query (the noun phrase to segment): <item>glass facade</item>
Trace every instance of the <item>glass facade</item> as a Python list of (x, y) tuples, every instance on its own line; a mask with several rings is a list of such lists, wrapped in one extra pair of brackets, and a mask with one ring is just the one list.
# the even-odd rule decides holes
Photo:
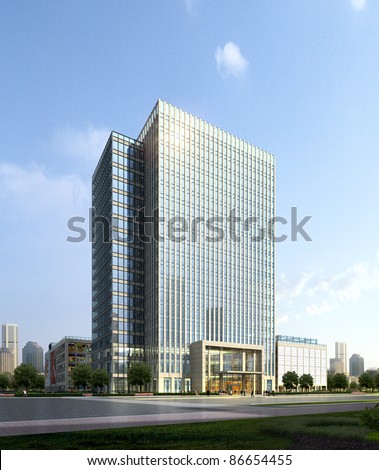
[[(95, 239), (93, 246), (93, 350), (95, 367), (106, 368), (112, 375), (111, 390), (117, 391), (127, 390), (127, 368), (130, 362), (144, 358), (151, 367), (153, 375), (152, 390), (172, 392), (191, 389), (190, 344), (201, 340), (263, 346), (264, 375), (271, 381), (275, 376), (275, 296), (275, 256), (274, 243), (268, 232), (270, 221), (275, 215), (275, 159), (271, 154), (159, 99), (142, 130), (137, 141), (113, 132), (106, 146), (93, 177), (93, 203), (95, 215), (92, 222)], [(106, 220), (111, 220), (111, 240), (104, 244), (104, 236)], [(131, 234), (142, 230), (143, 225), (144, 239)], [(132, 228), (130, 218), (138, 216)]]
[(163, 101), (158, 101), (138, 139), (145, 144), (145, 182), (146, 186), (145, 209), (147, 214), (154, 215), (160, 239), (145, 245), (145, 309), (147, 358), (153, 369), (155, 390), (173, 390), (175, 379), (190, 377), (189, 362), (189, 347), (191, 343), (204, 339), (215, 341), (264, 346), (265, 375), (274, 378), (274, 350), (275, 338), (274, 307), (275, 257), (273, 240), (263, 232), (275, 214), (275, 161), (272, 155), (218, 128)]
[(93, 177), (93, 207), (92, 226), (93, 248), (92, 258), (93, 266), (93, 305), (92, 309), (93, 363), (95, 368), (105, 368), (111, 375), (110, 389), (114, 392), (124, 392), (129, 390), (127, 379), (127, 371), (129, 364), (143, 359), (144, 339), (144, 252), (141, 210), (144, 204), (144, 174), (143, 147), (141, 143), (117, 133), (112, 132)]
[(243, 392), (249, 394), (253, 393), (256, 394), (262, 393), (263, 387), (267, 388), (270, 379), (264, 380), (263, 365), (263, 346), (251, 345), (241, 345), (229, 343), (223, 343), (216, 341), (201, 340), (190, 345), (191, 371), (193, 389), (204, 392), (234, 394)]
[(208, 347), (205, 355), (206, 363), (205, 373), (206, 377), (206, 387), (211, 393), (218, 392), (223, 392), (229, 394), (241, 393), (241, 391), (258, 393), (262, 392), (261, 378), (262, 372), (261, 366), (262, 360), (262, 352), (242, 349), (232, 349), (220, 347)]

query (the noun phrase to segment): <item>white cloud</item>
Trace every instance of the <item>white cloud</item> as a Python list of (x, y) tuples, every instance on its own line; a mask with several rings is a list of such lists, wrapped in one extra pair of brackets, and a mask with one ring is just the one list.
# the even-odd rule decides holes
[(312, 269), (311, 271), (302, 273), (297, 280), (290, 282), (283, 274), (278, 281), (277, 298), (282, 302), (286, 302), (288, 306), (293, 307), (293, 300), (311, 298), (316, 300), (321, 296), (327, 296), (338, 302), (355, 302), (359, 300), (367, 293), (379, 290), (379, 259), (376, 255), (371, 262), (365, 262), (357, 263), (349, 267), (342, 271), (329, 276), (324, 275), (322, 269)]
[(286, 314), (281, 314), (283, 315), (278, 315), (276, 318), (276, 324), (285, 324), (289, 322), (289, 316)]
[(56, 130), (53, 136), (52, 143), (53, 149), (61, 154), (72, 156), (86, 162), (90, 162), (92, 163), (98, 161), (110, 134), (110, 130), (103, 128), (96, 128), (91, 125), (89, 125), (82, 129), (75, 129), (69, 126)]
[(376, 252), (371, 262), (356, 263), (339, 272), (327, 276), (323, 270), (315, 269), (302, 273), (296, 280), (290, 281), (282, 274), (278, 280), (277, 297), (279, 310), (284, 311), (288, 314), (280, 318), (280, 323), (287, 323), (303, 312), (312, 317), (323, 314), (337, 314), (345, 309), (350, 309), (358, 305), (366, 299), (370, 299), (379, 292), (379, 258)]
[(339, 305), (331, 303), (324, 301), (320, 304), (313, 304), (306, 306), (305, 311), (308, 315), (313, 316), (319, 315), (335, 311), (339, 309)]
[(351, 6), (356, 10), (362, 10), (366, 7), (367, 3), (367, 0), (350, 0)]
[(357, 263), (348, 268), (344, 271), (335, 274), (328, 278), (319, 279), (312, 288), (306, 291), (306, 295), (313, 297), (319, 294), (326, 294), (340, 302), (355, 302), (362, 298), (366, 293), (379, 290), (379, 269), (377, 263)]
[(249, 64), (248, 60), (242, 55), (240, 49), (237, 45), (232, 42), (227, 42), (223, 48), (218, 47), (216, 51), (215, 56), (217, 64), (217, 68), (222, 78), (226, 78), (230, 75), (237, 77), (241, 76), (245, 71)]
[(300, 296), (304, 293), (305, 289), (310, 282), (315, 276), (319, 270), (314, 269), (309, 272), (303, 272), (300, 276), (296, 281), (292, 283), (288, 280), (283, 273), (278, 284), (277, 293), (277, 297), (281, 300), (286, 300), (296, 298)]
[(75, 208), (88, 206), (90, 199), (90, 189), (86, 183), (78, 176), (74, 175), (54, 176), (48, 174), (44, 168), (35, 164), (32, 164), (25, 168), (11, 163), (0, 163), (0, 201), (7, 201), (7, 206), (12, 212), (23, 213), (24, 217), (35, 215), (37, 213), (56, 213), (57, 209), (67, 211), (73, 210)]

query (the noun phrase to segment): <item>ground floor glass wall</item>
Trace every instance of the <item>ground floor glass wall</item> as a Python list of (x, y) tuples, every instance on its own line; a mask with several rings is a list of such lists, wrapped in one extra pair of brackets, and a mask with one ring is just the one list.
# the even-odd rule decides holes
[(262, 374), (241, 374), (221, 374), (209, 377), (207, 390), (208, 390), (212, 393), (225, 393), (230, 395), (235, 394), (240, 394), (241, 392), (258, 394), (262, 393), (262, 388), (261, 384), (262, 380)]
[(242, 392), (249, 393), (262, 393), (262, 351), (257, 350), (234, 349), (211, 347), (207, 347), (206, 351), (205, 360), (206, 388), (212, 393), (223, 392), (229, 394), (238, 394)]

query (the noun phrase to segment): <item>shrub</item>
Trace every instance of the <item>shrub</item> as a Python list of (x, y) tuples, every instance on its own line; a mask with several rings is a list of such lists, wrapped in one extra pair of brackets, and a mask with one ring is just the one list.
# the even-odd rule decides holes
[(363, 410), (361, 415), (361, 419), (364, 425), (368, 427), (371, 430), (375, 431), (379, 431), (379, 403), (372, 408), (367, 408)]

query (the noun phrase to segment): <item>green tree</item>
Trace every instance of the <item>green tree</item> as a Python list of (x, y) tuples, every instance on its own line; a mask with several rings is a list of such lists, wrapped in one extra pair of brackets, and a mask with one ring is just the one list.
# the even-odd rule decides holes
[(44, 374), (37, 374), (37, 375), (34, 385), (33, 383), (33, 387), (37, 389), (42, 390), (45, 388), (45, 378)]
[(349, 388), (352, 390), (356, 390), (358, 387), (358, 385), (356, 381), (351, 381), (350, 385), (349, 383)]
[(360, 386), (365, 388), (368, 389), (373, 389), (375, 385), (375, 381), (373, 376), (370, 374), (365, 372), (361, 374), (358, 379)]
[(327, 375), (327, 389), (330, 390), (334, 389), (334, 375), (333, 375), (329, 373)]
[(90, 383), (91, 381), (92, 372), (92, 368), (87, 364), (78, 364), (71, 372), (71, 379), (76, 389), (81, 387), (85, 389)]
[(303, 374), (299, 379), (299, 384), (302, 389), (306, 389), (308, 392), (309, 388), (312, 388), (314, 383), (313, 381), (313, 377), (309, 374)]
[(282, 381), (284, 386), (286, 390), (290, 390), (296, 388), (299, 383), (299, 378), (296, 372), (294, 371), (287, 371), (282, 377)]
[(379, 388), (379, 374), (378, 372), (375, 376), (374, 380), (375, 384), (375, 386), (378, 390)]
[(34, 367), (30, 364), (21, 363), (21, 365), (15, 368), (14, 373), (14, 380), (16, 387), (20, 387), (23, 388), (27, 391), (34, 386), (37, 380), (38, 375)]
[(4, 373), (0, 373), (0, 389), (4, 391), (11, 387), (12, 375), (8, 372), (2, 372)]
[(347, 388), (348, 386), (348, 380), (345, 374), (343, 373), (336, 373), (333, 377), (333, 388), (342, 390)]
[(110, 380), (108, 372), (104, 369), (97, 369), (93, 371), (92, 372), (92, 373), (90, 381), (92, 387), (95, 388), (102, 388), (106, 385), (108, 385)]
[(143, 363), (135, 363), (130, 366), (128, 370), (128, 383), (131, 385), (139, 385), (141, 391), (144, 384), (150, 383), (151, 379), (151, 372), (150, 367)]

